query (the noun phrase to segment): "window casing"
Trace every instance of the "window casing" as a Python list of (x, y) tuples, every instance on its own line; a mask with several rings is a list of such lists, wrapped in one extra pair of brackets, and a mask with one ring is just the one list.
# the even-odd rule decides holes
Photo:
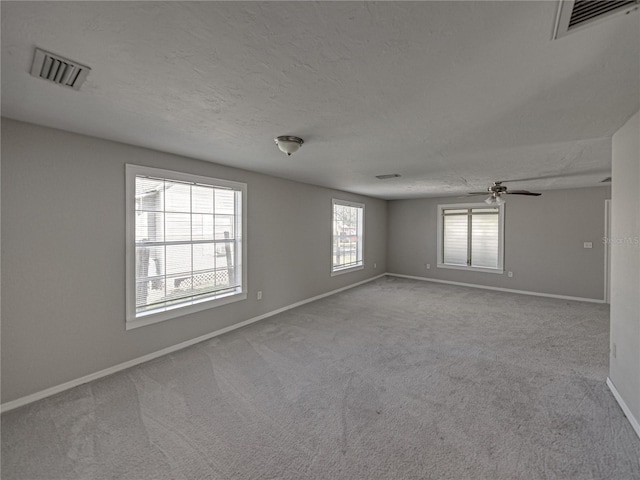
[(246, 184), (141, 166), (127, 165), (126, 170), (126, 321), (127, 330), (240, 300), (246, 299), (246, 243), (243, 239), (246, 231)]
[(504, 204), (497, 206), (490, 206), (482, 204), (460, 204), (438, 205), (438, 268), (446, 268), (468, 270), (502, 274), (504, 270), (503, 264), (504, 254)]
[(333, 199), (332, 202), (332, 275), (336, 275), (364, 268), (363, 256), (364, 248), (364, 204)]

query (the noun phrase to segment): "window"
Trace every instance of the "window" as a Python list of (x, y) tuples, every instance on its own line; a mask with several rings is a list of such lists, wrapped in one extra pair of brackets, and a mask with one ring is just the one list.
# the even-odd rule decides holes
[(126, 249), (127, 329), (134, 328), (246, 298), (246, 243), (242, 240), (245, 230), (246, 184), (146, 167), (126, 165), (127, 244)]
[(364, 268), (363, 261), (364, 217), (364, 205), (357, 203), (344, 201), (333, 199), (332, 228), (332, 274), (334, 275)]
[(483, 204), (455, 204), (451, 205), (439, 205), (438, 228), (438, 267), (471, 270), (495, 273), (503, 273), (504, 217), (504, 204), (499, 206), (487, 206)]

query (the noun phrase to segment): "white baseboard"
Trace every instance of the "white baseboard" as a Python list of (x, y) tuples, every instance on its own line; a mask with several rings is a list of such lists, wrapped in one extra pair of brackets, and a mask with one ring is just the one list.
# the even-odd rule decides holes
[(294, 303), (221, 329), (195, 338), (119, 364), (99, 371), (29, 395), (4, 403), (0, 405), (0, 412), (3, 413), (78, 386), (135, 366), (188, 347), (245, 326), (297, 307), (341, 292), (385, 276), (385, 273), (380, 275)]
[(610, 378), (607, 378), (606, 383), (613, 395), (623, 411), (638, 437), (640, 437), (640, 424), (634, 416), (620, 395)]
[(391, 276), (416, 280), (461, 286), (484, 289), (511, 293), (527, 295), (553, 298), (586, 302), (603, 304), (606, 302), (602, 299), (598, 299), (579, 297), (561, 295), (511, 289), (505, 288), (488, 286), (477, 284), (466, 283), (423, 277), (391, 273), (385, 274)]

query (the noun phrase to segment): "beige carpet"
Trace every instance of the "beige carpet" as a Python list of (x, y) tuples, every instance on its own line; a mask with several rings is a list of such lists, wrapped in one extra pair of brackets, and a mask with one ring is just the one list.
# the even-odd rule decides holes
[(608, 358), (608, 310), (607, 306), (470, 289), (387, 277), (290, 311), (163, 358), (8, 413), (2, 417), (2, 479), (423, 479), (590, 479), (623, 480), (640, 479), (640, 443), (605, 384)]

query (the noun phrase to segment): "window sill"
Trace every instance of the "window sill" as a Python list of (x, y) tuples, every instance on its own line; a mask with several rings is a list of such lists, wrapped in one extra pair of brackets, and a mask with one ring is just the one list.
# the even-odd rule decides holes
[(232, 293), (225, 296), (211, 299), (207, 299), (185, 305), (179, 305), (145, 313), (136, 317), (127, 318), (126, 325), (126, 331), (176, 318), (208, 309), (244, 300), (248, 297), (246, 292)]
[(499, 274), (503, 274), (505, 269), (497, 269), (480, 267), (476, 267), (457, 265), (441, 264), (437, 264), (437, 268), (441, 268), (458, 270), (462, 270), (478, 272), (486, 273)]
[(332, 270), (331, 275), (332, 276), (342, 275), (342, 274), (351, 272), (364, 269), (364, 264), (356, 266), (341, 268), (340, 269)]

